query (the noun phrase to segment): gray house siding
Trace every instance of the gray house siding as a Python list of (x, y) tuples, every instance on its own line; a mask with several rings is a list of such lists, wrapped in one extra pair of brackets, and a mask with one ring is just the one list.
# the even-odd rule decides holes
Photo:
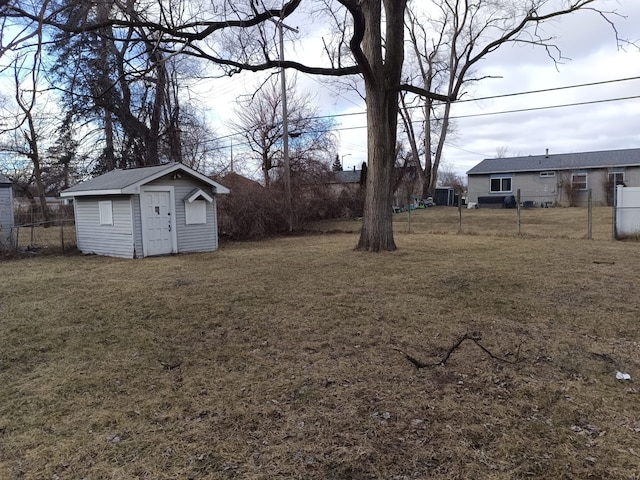
[[(218, 238), (217, 211), (215, 199), (210, 186), (192, 179), (181, 179), (173, 180), (169, 175), (149, 183), (150, 186), (162, 186), (173, 187), (174, 191), (177, 232), (177, 248), (178, 252), (196, 252), (213, 251), (218, 248)], [(213, 203), (206, 202), (206, 224), (186, 225), (185, 202), (185, 198), (196, 188), (200, 188), (204, 192), (212, 196), (214, 199)]]
[(12, 232), (12, 227), (14, 226), (13, 201), (12, 187), (10, 183), (3, 183), (2, 177), (0, 180), (0, 246), (4, 246), (8, 247), (11, 246)]
[[(132, 214), (132, 204), (130, 196), (101, 196), (88, 198), (80, 197), (75, 198), (75, 209), (76, 231), (79, 251), (85, 253), (127, 258), (134, 258), (134, 252)], [(112, 201), (113, 225), (100, 225), (99, 201)]]
[(521, 202), (532, 201), (539, 203), (544, 202), (555, 202), (560, 195), (557, 177), (540, 177), (539, 171), (534, 173), (519, 173), (499, 174), (502, 176), (511, 178), (511, 190), (503, 192), (498, 192), (492, 193), (490, 189), (490, 184), (492, 175), (470, 175), (468, 178), (468, 202), (478, 202), (478, 197), (491, 196), (495, 196), (516, 195), (518, 189), (521, 189)]
[[(479, 197), (492, 196), (516, 195), (517, 190), (521, 189), (521, 202), (532, 201), (538, 205), (545, 202), (567, 207), (572, 204), (579, 206), (586, 206), (588, 201), (588, 189), (592, 191), (592, 201), (595, 206), (606, 206), (612, 202), (612, 192), (609, 184), (610, 174), (615, 173), (622, 173), (625, 186), (640, 186), (640, 167), (622, 167), (545, 171), (542, 176), (540, 171), (493, 174), (500, 176), (510, 176), (512, 180), (512, 187), (510, 192), (501, 192), (491, 193), (490, 188), (491, 174), (468, 176), (468, 202), (477, 202)], [(587, 190), (576, 191), (573, 203), (570, 198), (572, 179), (574, 174), (587, 174)], [(552, 172), (556, 176), (549, 176)]]

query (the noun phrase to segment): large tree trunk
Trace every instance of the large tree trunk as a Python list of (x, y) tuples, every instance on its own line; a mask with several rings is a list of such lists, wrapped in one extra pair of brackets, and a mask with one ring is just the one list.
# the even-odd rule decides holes
[(24, 133), (25, 138), (29, 146), (29, 157), (31, 158), (33, 165), (33, 174), (36, 185), (37, 192), (42, 214), (42, 219), (47, 227), (49, 226), (50, 214), (46, 202), (46, 197), (45, 188), (42, 177), (41, 159), (39, 153), (38, 140), (38, 136), (32, 114), (31, 110), (25, 108), (24, 112), (26, 116), (29, 131)]
[(384, 1), (385, 9), (386, 29), (384, 51), (381, 36), (382, 1), (363, 2), (361, 6), (366, 26), (362, 47), (370, 68), (364, 75), (367, 110), (368, 136), (368, 164), (363, 223), (357, 249), (375, 252), (383, 250), (392, 251), (396, 249), (393, 235), (392, 208), (393, 194), (392, 190), (397, 132), (398, 98), (402, 64), (404, 57), (404, 19), (405, 1), (389, 0)]
[(395, 250), (396, 248), (393, 236), (392, 213), (392, 193), (395, 146), (395, 137), (396, 117), (390, 122), (389, 115), (389, 101), (384, 91), (377, 91), (369, 86), (366, 90), (367, 94), (368, 148), (368, 163), (363, 223), (357, 248), (366, 251)]

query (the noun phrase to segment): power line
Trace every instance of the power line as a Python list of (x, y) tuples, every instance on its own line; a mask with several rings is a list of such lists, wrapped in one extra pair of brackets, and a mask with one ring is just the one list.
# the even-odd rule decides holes
[[(609, 99), (594, 100), (590, 101), (553, 105), (526, 108), (492, 112), (479, 113), (473, 114), (455, 116), (451, 116), (450, 119), (457, 119), (472, 118), (496, 115), (518, 113), (551, 109), (579, 106), (628, 100), (639, 99), (640, 95), (636, 96), (620, 97)], [(353, 130), (366, 129), (367, 125), (359, 125), (361, 126), (345, 127), (337, 127), (330, 130), (315, 130), (306, 133), (321, 133), (329, 131), (349, 131)], [(246, 131), (242, 131), (238, 132), (234, 132), (224, 136), (215, 138), (215, 140), (221, 140), (234, 137), (235, 136), (242, 135)], [(412, 123), (420, 123), (423, 121), (415, 121)]]
[(604, 103), (628, 100), (639, 99), (640, 95), (637, 96), (621, 97), (614, 98), (571, 103), (536, 107), (532, 107), (519, 109), (491, 112), (454, 116), (450, 116), (449, 119), (455, 119), (472, 118), (495, 115), (516, 113), (543, 110), (579, 106)]
[[(518, 92), (513, 92), (504, 94), (467, 99), (457, 100), (453, 103), (453, 105), (462, 103), (475, 102), (486, 100), (533, 94), (550, 92), (555, 91), (560, 91), (569, 89), (608, 84), (636, 80), (640, 80), (640, 76), (631, 77), (579, 84), (556, 87)], [(336, 118), (367, 114), (365, 109), (359, 112), (353, 112), (340, 114), (336, 114), (314, 117), (311, 119), (322, 118)], [(423, 108), (420, 106), (415, 106), (413, 107), (409, 107), (410, 109)], [(436, 102), (437, 106), (443, 104), (442, 102)], [(465, 117), (457, 117), (461, 119)]]
[(559, 91), (569, 89), (609, 84), (640, 79), (640, 76), (631, 77), (594, 82), (564, 86), (536, 90), (532, 90), (521, 92), (515, 92), (504, 94), (468, 99), (459, 100), (454, 103), (463, 103), (468, 102), (510, 97), (515, 96)]

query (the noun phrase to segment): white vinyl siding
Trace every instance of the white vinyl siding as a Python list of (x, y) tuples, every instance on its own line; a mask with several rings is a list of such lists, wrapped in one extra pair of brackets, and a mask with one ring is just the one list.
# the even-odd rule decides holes
[(12, 185), (0, 185), (0, 246), (4, 245), (9, 246), (11, 239), (11, 231), (14, 224), (13, 211), (13, 206)]
[[(86, 197), (75, 197), (75, 207), (76, 231), (78, 249), (84, 253), (129, 258), (133, 258), (133, 236), (131, 198), (127, 196), (118, 196), (110, 199)], [(108, 225), (101, 224), (102, 216), (101, 206), (105, 200), (111, 204), (112, 224)]]
[(135, 194), (132, 198), (132, 218), (134, 219), (133, 224), (134, 255), (137, 258), (143, 258), (143, 248), (142, 225), (141, 219), (140, 196)]

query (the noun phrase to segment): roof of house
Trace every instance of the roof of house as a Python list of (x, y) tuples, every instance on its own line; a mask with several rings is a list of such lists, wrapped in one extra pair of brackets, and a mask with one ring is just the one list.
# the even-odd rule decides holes
[(485, 159), (468, 171), (466, 175), (475, 175), (499, 173), (509, 173), (535, 171), (588, 169), (593, 168), (605, 168), (635, 166), (640, 166), (640, 149), (626, 149), (620, 150), (574, 153), (533, 155), (535, 156)]
[(60, 196), (65, 197), (95, 195), (138, 194), (142, 186), (165, 175), (179, 171), (196, 178), (201, 181), (212, 186), (217, 194), (229, 194), (229, 189), (207, 177), (180, 163), (173, 162), (161, 165), (128, 169), (116, 169), (97, 177), (92, 178), (63, 191)]
[(9, 179), (0, 173), (0, 185), (10, 185), (13, 183)]
[(215, 178), (224, 184), (235, 190), (237, 189), (252, 188), (263, 188), (261, 184), (253, 180), (243, 176), (234, 172), (230, 172), (225, 175), (221, 177)]
[(361, 170), (345, 170), (333, 172), (333, 178), (331, 183), (336, 183), (340, 184), (345, 183), (359, 183), (361, 176)]

